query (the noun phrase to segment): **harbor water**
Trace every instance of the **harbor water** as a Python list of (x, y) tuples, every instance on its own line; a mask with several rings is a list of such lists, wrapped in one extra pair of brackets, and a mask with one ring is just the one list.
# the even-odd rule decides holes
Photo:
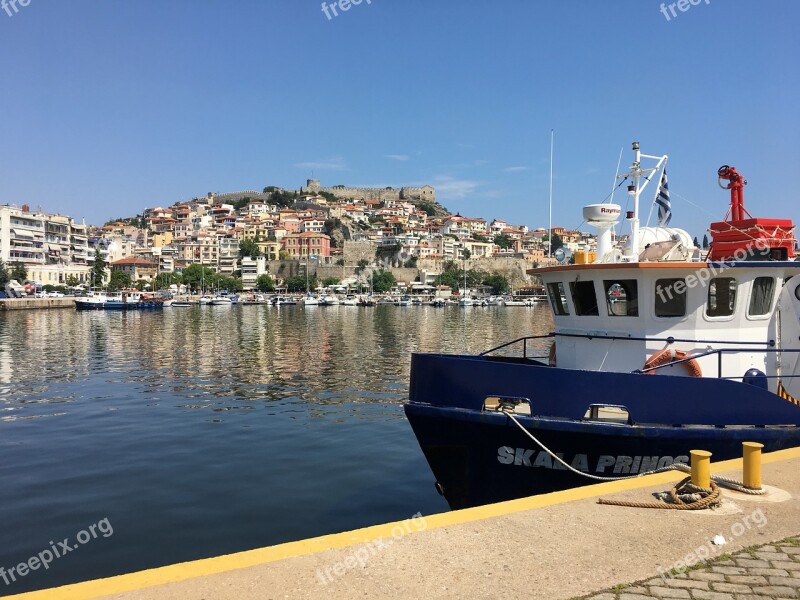
[[(548, 308), (446, 307), (253, 306), (173, 308), (158, 312), (13, 311), (0, 314), (0, 504), (3, 508), (3, 526), (0, 530), (0, 596), (259, 547), (447, 510), (401, 408), (407, 396), (410, 356), (413, 351), (475, 353), (520, 336), (545, 334), (553, 328)], [(39, 568), (8, 577), (7, 571), (37, 555)], [(546, 353), (548, 339), (537, 344)]]

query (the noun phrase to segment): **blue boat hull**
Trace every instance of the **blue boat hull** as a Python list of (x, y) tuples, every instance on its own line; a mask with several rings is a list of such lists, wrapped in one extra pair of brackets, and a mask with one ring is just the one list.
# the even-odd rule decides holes
[(159, 302), (152, 302), (148, 301), (132, 303), (128, 302), (120, 302), (112, 301), (100, 303), (80, 301), (76, 300), (75, 305), (77, 310), (114, 310), (118, 311), (137, 310), (158, 310), (163, 309), (163, 303)]
[[(410, 398), (404, 409), (437, 482), (437, 487), (454, 509), (555, 491), (590, 484), (594, 481), (567, 470), (521, 431), (505, 413), (482, 410), (485, 397), (500, 396), (530, 399), (532, 415), (516, 418), (543, 444), (577, 470), (605, 477), (633, 475), (676, 462), (687, 462), (690, 449), (704, 449), (712, 452), (714, 461), (741, 456), (741, 442), (758, 441), (771, 451), (800, 445), (800, 408), (758, 387), (726, 380), (595, 372), (553, 368), (528, 361), (500, 361), (483, 357), (416, 354), (412, 358)], [(591, 404), (624, 405), (630, 416), (629, 424), (605, 423), (583, 419)]]

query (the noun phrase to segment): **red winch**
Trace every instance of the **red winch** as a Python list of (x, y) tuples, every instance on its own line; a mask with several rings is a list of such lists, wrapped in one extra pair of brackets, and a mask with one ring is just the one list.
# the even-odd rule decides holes
[[(712, 240), (708, 261), (728, 260), (733, 258), (748, 260), (793, 260), (796, 255), (795, 248), (794, 225), (790, 219), (777, 219), (753, 218), (744, 206), (744, 187), (747, 183), (743, 176), (733, 167), (725, 165), (718, 170), (719, 184), (723, 189), (729, 189), (731, 193), (730, 206), (722, 222), (711, 223), (709, 230)], [(722, 180), (728, 180), (727, 185), (723, 185)]]

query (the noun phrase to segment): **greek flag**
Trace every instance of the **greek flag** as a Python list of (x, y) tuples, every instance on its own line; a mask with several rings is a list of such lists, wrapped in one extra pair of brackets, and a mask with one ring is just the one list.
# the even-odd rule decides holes
[(656, 204), (658, 207), (658, 225), (664, 227), (668, 225), (672, 216), (666, 169), (664, 169), (659, 186), (659, 191), (656, 197)]

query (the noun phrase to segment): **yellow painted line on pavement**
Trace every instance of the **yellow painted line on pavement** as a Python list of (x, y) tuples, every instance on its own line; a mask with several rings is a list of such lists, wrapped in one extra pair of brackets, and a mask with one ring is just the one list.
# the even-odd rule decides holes
[[(468, 523), (528, 510), (673, 482), (684, 477), (684, 473), (674, 471), (630, 479), (603, 483), (467, 509), (436, 514), (424, 517), (425, 526), (416, 528), (409, 520), (373, 526), (352, 531), (328, 535), (227, 555), (161, 567), (138, 572), (7, 597), (19, 600), (40, 600), (44, 599), (83, 600), (121, 593), (254, 566), (294, 557), (304, 556), (392, 537), (398, 526), (404, 534)], [(800, 458), (800, 447), (762, 455), (764, 464)], [(741, 469), (742, 458), (712, 464), (712, 472), (719, 472)]]

